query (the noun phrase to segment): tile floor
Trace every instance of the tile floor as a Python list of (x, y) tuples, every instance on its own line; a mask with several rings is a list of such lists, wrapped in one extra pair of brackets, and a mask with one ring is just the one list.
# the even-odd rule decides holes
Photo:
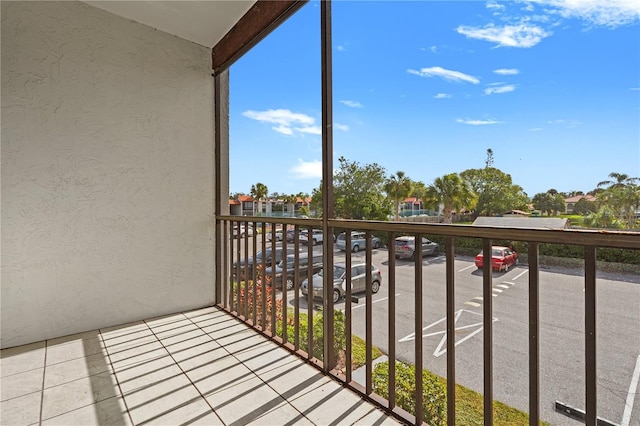
[(1, 351), (0, 424), (5, 425), (138, 425), (143, 424), (184, 425), (188, 424), (229, 425), (259, 424), (264, 425), (308, 424), (383, 425), (397, 422), (317, 370), (217, 308), (207, 308), (30, 344)]

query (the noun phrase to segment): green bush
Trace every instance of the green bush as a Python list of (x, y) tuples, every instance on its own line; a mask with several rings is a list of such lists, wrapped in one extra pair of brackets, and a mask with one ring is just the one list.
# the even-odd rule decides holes
[[(444, 425), (446, 421), (446, 388), (437, 376), (426, 370), (422, 370), (423, 392), (423, 413), (424, 421), (432, 426)], [(395, 362), (396, 373), (396, 404), (403, 409), (411, 414), (415, 414), (416, 410), (415, 399), (415, 370), (414, 366), (398, 361)], [(376, 365), (373, 372), (373, 388), (374, 392), (383, 397), (388, 399), (388, 362), (381, 362)]]
[[(312, 355), (320, 360), (324, 360), (323, 317), (323, 313), (320, 311), (313, 315), (313, 332)], [(343, 312), (336, 310), (334, 312), (334, 343), (333, 347), (334, 353), (334, 360), (338, 361), (338, 354), (346, 347), (345, 320), (345, 316)], [(299, 313), (299, 336), (300, 346), (303, 350), (307, 350), (308, 328), (308, 315), (304, 313)], [(289, 310), (287, 329), (287, 340), (293, 343), (295, 338), (294, 315), (292, 309)], [(282, 321), (278, 321), (276, 329), (276, 333), (281, 336), (283, 334), (282, 325)], [(335, 365), (329, 367), (334, 369)]]

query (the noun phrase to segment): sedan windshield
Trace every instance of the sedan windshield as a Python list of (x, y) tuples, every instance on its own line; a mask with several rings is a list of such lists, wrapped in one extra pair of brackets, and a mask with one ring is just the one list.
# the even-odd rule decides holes
[[(345, 268), (341, 266), (335, 265), (334, 266), (333, 271), (333, 275), (334, 279), (338, 279), (338, 278), (342, 277), (345, 272)], [(323, 276), (323, 271), (321, 270), (318, 274), (318, 275)]]

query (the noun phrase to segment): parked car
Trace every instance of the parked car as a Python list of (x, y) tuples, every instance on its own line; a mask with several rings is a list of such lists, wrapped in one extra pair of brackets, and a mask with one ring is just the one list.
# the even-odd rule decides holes
[[(416, 242), (416, 236), (402, 236), (395, 239), (395, 258), (403, 258), (415, 260)], [(429, 239), (422, 237), (422, 256), (431, 255), (435, 256), (438, 254), (440, 249), (438, 244), (429, 240)]]
[[(507, 272), (511, 266), (515, 266), (519, 264), (518, 253), (508, 247), (496, 246), (492, 246), (492, 256), (491, 263), (494, 270)], [(482, 269), (484, 265), (483, 253), (481, 251), (475, 258), (475, 264), (477, 268)]]
[[(336, 263), (333, 269), (333, 301), (338, 302), (346, 293), (346, 277), (347, 272), (345, 263)], [(351, 290), (353, 294), (366, 291), (366, 263), (356, 264), (351, 266)], [(312, 294), (314, 298), (323, 299), (323, 270), (312, 276)], [(373, 294), (379, 291), (382, 281), (382, 275), (379, 269), (371, 264), (371, 280), (370, 287)], [(309, 289), (308, 278), (301, 283), (301, 291), (303, 295), (308, 295)]]
[[(278, 241), (282, 241), (283, 239), (283, 232), (281, 229), (277, 229), (275, 233), (275, 240)], [(272, 232), (268, 231), (266, 233), (266, 238), (268, 241), (272, 241)]]
[(234, 223), (232, 234), (233, 238), (239, 237), (243, 237), (246, 235), (245, 234), (249, 236), (253, 236), (254, 234), (253, 226), (250, 224), (244, 225), (246, 224), (242, 224), (240, 225), (240, 229), (238, 232), (238, 228)]
[(314, 245), (319, 244), (323, 242), (323, 231), (318, 229), (312, 229), (312, 233), (310, 238), (308, 230), (304, 230), (300, 232), (300, 236), (299, 238), (301, 243)]
[[(309, 260), (308, 253), (304, 252), (301, 252), (298, 257), (298, 263), (296, 266), (295, 254), (291, 254), (277, 263), (275, 270), (275, 275), (272, 275), (272, 268), (270, 267), (266, 268), (265, 273), (267, 276), (271, 275), (273, 284), (281, 288), (282, 286), (283, 280), (286, 284), (286, 289), (289, 290), (293, 289), (295, 281), (296, 269), (298, 274), (298, 280), (301, 281), (308, 277), (309, 265)], [(323, 268), (323, 256), (320, 252), (319, 254), (313, 254), (311, 264), (312, 275), (317, 273)], [(283, 279), (283, 275), (285, 263), (286, 263), (286, 278)]]
[[(351, 241), (350, 243), (352, 252), (356, 253), (363, 249), (365, 249), (366, 245), (366, 233), (359, 231), (351, 231)], [(343, 251), (346, 251), (346, 233), (342, 233), (337, 236), (336, 241), (336, 248)], [(377, 249), (382, 246), (382, 242), (380, 238), (371, 235), (371, 244), (372, 248)]]
[[(232, 265), (232, 275), (234, 280), (238, 280), (253, 279), (253, 266), (255, 262), (256, 267), (262, 265), (264, 259), (265, 267), (271, 266), (272, 260), (275, 256), (275, 261), (276, 263), (282, 260), (285, 255), (282, 247), (276, 247), (274, 255), (272, 248), (270, 247), (262, 251), (258, 251), (254, 257), (249, 257), (245, 262), (245, 258), (238, 261), (234, 261)], [(295, 254), (295, 247), (287, 247), (286, 255)], [(237, 267), (240, 266), (240, 274), (237, 278)], [(247, 275), (245, 279), (245, 264), (247, 268)]]

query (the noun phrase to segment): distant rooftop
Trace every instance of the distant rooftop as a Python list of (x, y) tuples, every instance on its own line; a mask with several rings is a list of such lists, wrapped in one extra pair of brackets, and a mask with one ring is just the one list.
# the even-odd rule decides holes
[(479, 217), (473, 222), (473, 226), (500, 227), (516, 228), (535, 229), (564, 229), (569, 228), (569, 224), (567, 218), (551, 218), (529, 217), (525, 217), (514, 215), (499, 217)]

